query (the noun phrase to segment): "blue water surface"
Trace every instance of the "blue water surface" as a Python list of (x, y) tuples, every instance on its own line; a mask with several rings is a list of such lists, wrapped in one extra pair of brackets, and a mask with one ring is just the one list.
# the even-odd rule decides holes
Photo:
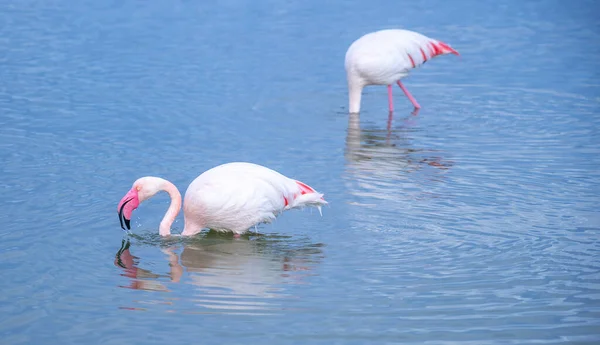
[[(517, 0), (403, 1), (188, 1), (112, 1), (23, 0), (0, 2), (0, 223), (0, 344), (547, 344), (600, 342), (600, 69), (600, 23), (596, 1)], [(320, 216), (316, 210), (288, 211), (272, 224), (258, 226), (258, 233), (238, 239), (210, 232), (188, 239), (159, 239), (158, 226), (170, 200), (166, 194), (157, 195), (134, 212), (132, 235), (123, 234), (117, 218), (116, 205), (138, 177), (149, 175), (165, 177), (184, 191), (195, 176), (212, 167), (232, 160), (260, 163), (321, 190), (330, 204)], [(408, 28), (451, 44), (462, 55), (437, 57), (403, 81), (424, 108), (416, 115), (399, 89), (395, 89), (396, 113), (388, 116), (386, 87), (365, 88), (361, 115), (348, 115), (344, 55), (351, 42), (367, 32), (393, 27)], [(184, 218), (180, 215), (172, 231), (181, 232)]]

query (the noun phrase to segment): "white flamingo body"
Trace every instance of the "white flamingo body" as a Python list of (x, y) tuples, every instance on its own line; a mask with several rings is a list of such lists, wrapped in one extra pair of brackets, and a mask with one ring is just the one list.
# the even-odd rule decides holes
[[(429, 42), (436, 42), (419, 33), (405, 30), (382, 30), (364, 35), (353, 43), (349, 48), (346, 54), (345, 65), (347, 73), (351, 73), (353, 78), (365, 85), (386, 85), (391, 84), (408, 75), (411, 69), (424, 63), (420, 51), (420, 47), (425, 47), (429, 56), (433, 55), (428, 46)], [(415, 64), (413, 68), (409, 55), (413, 57)]]
[(458, 55), (456, 51), (446, 44), (413, 31), (397, 29), (389, 29), (369, 33), (361, 37), (352, 43), (346, 52), (345, 63), (349, 92), (349, 103), (350, 113), (356, 113), (360, 112), (361, 94), (364, 87), (370, 85), (388, 85), (390, 106), (390, 111), (394, 111), (391, 101), (391, 85), (396, 82), (403, 90), (416, 108), (420, 107), (399, 81), (408, 75), (411, 70), (420, 66), (435, 56), (452, 53)]
[[(186, 192), (184, 202), (184, 228), (182, 235), (187, 236), (196, 234), (205, 228), (221, 231), (230, 231), (237, 235), (244, 233), (257, 224), (271, 222), (282, 212), (289, 209), (310, 206), (319, 208), (327, 203), (321, 194), (302, 182), (289, 178), (271, 169), (251, 163), (235, 162), (215, 167), (201, 174), (190, 184)], [(144, 177), (135, 181), (131, 189), (122, 199), (118, 206), (119, 218), (123, 217), (128, 228), (132, 212), (140, 203), (161, 191), (165, 191), (171, 196), (171, 204), (160, 225), (159, 233), (165, 236), (170, 235), (170, 228), (181, 207), (181, 195), (175, 186), (169, 181), (156, 177)]]
[(232, 231), (239, 234), (244, 232), (256, 224), (272, 222), (282, 211), (293, 208), (313, 205), (318, 207), (323, 204), (322, 194), (317, 193), (309, 187), (303, 190), (300, 182), (289, 178), (273, 170), (259, 165), (239, 162), (221, 165), (204, 172), (191, 183), (186, 192), (184, 203), (184, 213), (186, 217), (186, 229), (189, 224), (193, 229), (197, 225), (220, 231)]

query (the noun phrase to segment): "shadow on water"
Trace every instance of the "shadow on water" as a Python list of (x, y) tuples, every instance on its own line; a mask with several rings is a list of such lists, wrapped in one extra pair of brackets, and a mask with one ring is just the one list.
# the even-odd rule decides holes
[[(360, 196), (367, 196), (379, 199), (388, 199), (401, 190), (405, 192), (412, 188), (404, 184), (414, 184), (423, 179), (429, 182), (440, 182), (445, 172), (452, 168), (454, 163), (444, 157), (444, 152), (429, 149), (417, 148), (411, 143), (411, 133), (418, 131), (418, 110), (403, 118), (399, 118), (398, 114), (388, 113), (387, 128), (361, 127), (359, 114), (349, 114), (345, 150), (346, 169), (345, 174), (345, 180), (351, 183), (351, 193)], [(400, 125), (394, 126), (394, 118), (399, 119)], [(418, 176), (413, 173), (420, 172)]]
[[(222, 313), (265, 314), (281, 309), (278, 305), (282, 300), (290, 297), (289, 284), (307, 284), (307, 278), (311, 275), (314, 268), (323, 258), (323, 244), (311, 242), (308, 238), (293, 238), (289, 236), (250, 233), (235, 240), (232, 235), (209, 231), (192, 238), (174, 237), (162, 240), (159, 235), (141, 236), (133, 235), (123, 240), (115, 256), (114, 264), (122, 270), (120, 275), (127, 278), (128, 282), (118, 286), (122, 288), (168, 293), (177, 290), (184, 290), (188, 292), (176, 296), (186, 295), (190, 297), (185, 304), (172, 309), (179, 311), (194, 313)], [(134, 252), (158, 247), (163, 257), (162, 263), (150, 255), (148, 261)], [(161, 301), (145, 301), (136, 303), (172, 306), (178, 302), (165, 296)], [(145, 310), (145, 308), (135, 306), (122, 309)]]

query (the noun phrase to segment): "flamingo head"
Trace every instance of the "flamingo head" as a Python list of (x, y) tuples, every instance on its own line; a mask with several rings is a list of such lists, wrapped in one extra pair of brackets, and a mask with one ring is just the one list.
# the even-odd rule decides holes
[(157, 178), (149, 177), (144, 177), (135, 181), (132, 187), (120, 201), (117, 208), (120, 222), (123, 230), (130, 230), (130, 221), (132, 213), (142, 202), (150, 198), (160, 190), (160, 184)]

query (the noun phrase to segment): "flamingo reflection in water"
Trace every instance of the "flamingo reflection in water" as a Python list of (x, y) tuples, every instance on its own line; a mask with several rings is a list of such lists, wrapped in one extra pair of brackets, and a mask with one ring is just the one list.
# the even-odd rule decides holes
[[(167, 274), (156, 274), (140, 268), (140, 260), (131, 254), (131, 244), (129, 240), (125, 241), (116, 255), (115, 264), (123, 269), (122, 275), (131, 279), (130, 286), (121, 286), (127, 288), (169, 292), (168, 286), (174, 283), (192, 284), (197, 292), (189, 300), (198, 306), (226, 312), (263, 312), (272, 310), (276, 299), (286, 297), (285, 284), (305, 284), (308, 276), (312, 274), (311, 270), (322, 258), (322, 245), (302, 239), (298, 240), (276, 235), (244, 236), (235, 240), (225, 235), (209, 232), (202, 238), (176, 244), (160, 249), (165, 255), (169, 266)], [(168, 305), (173, 302), (163, 302)]]
[(139, 258), (131, 254), (130, 249), (131, 244), (129, 240), (122, 240), (121, 247), (115, 256), (114, 265), (122, 268), (123, 270), (122, 276), (130, 278), (130, 282), (129, 286), (121, 285), (119, 287), (139, 290), (162, 291), (168, 291), (167, 287), (156, 280), (162, 276), (145, 269), (139, 268)]
[(388, 116), (387, 129), (372, 128), (362, 129), (360, 123), (360, 114), (351, 112), (348, 116), (348, 123), (345, 152), (346, 166), (345, 179), (350, 186), (351, 194), (386, 200), (397, 200), (401, 194), (406, 194), (417, 189), (415, 184), (422, 183), (439, 182), (445, 172), (453, 166), (453, 162), (444, 158), (444, 152), (433, 150), (415, 148), (410, 141), (410, 134), (417, 123), (418, 109), (410, 115), (402, 120), (402, 125), (395, 129), (393, 123), (393, 113), (389, 112)]

